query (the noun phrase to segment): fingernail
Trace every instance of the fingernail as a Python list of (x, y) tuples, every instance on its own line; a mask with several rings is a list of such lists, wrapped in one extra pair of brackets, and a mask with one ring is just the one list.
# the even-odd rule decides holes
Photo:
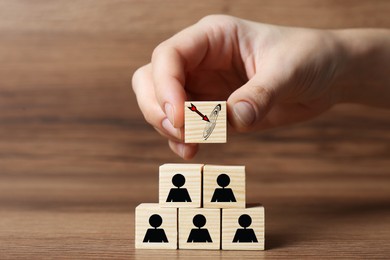
[(251, 126), (254, 122), (256, 118), (255, 110), (251, 104), (245, 101), (241, 101), (237, 103), (236, 103), (233, 108), (235, 116), (236, 116), (243, 126)]
[(174, 127), (168, 119), (169, 118), (164, 118), (162, 122), (162, 127), (172, 136), (178, 138), (176, 139), (181, 139), (181, 134), (180, 129), (178, 129), (174, 128)]
[(173, 106), (169, 103), (165, 103), (164, 109), (165, 107), (165, 112), (169, 120), (174, 127), (174, 115)]
[(172, 151), (173, 151), (178, 155), (183, 158), (184, 158), (185, 153), (184, 148), (184, 144), (173, 141), (169, 141), (169, 145)]
[(177, 149), (178, 155), (184, 159), (185, 157), (185, 145), (181, 143), (178, 143), (177, 145)]

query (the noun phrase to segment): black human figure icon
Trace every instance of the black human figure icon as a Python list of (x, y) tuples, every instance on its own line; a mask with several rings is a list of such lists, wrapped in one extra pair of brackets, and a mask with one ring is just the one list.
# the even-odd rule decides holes
[(204, 228), (202, 228), (206, 223), (206, 219), (202, 214), (198, 214), (194, 216), (193, 221), (194, 226), (198, 227), (193, 229), (192, 229), (187, 240), (187, 242), (197, 242), (195, 243), (204, 242), (212, 242), (212, 240), (210, 235), (208, 229)]
[(181, 174), (177, 173), (179, 174), (175, 174), (172, 178), (172, 184), (177, 188), (171, 188), (167, 198), (166, 202), (192, 202), (192, 201), (186, 188), (181, 188), (185, 183), (185, 177)]
[(143, 242), (165, 243), (169, 243), (166, 235), (164, 229), (160, 228), (157, 228), (162, 225), (162, 220), (161, 216), (157, 214), (152, 214), (149, 219), (149, 224), (154, 228), (149, 228), (146, 233)]
[(252, 242), (258, 242), (258, 241), (255, 234), (253, 229), (251, 228), (246, 228), (251, 225), (252, 221), (251, 217), (246, 214), (244, 214), (239, 217), (238, 224), (242, 227), (244, 228), (239, 228), (237, 229), (234, 237), (232, 242), (235, 243), (242, 243), (247, 242), (245, 243)]
[(222, 188), (216, 188), (212, 197), (211, 202), (236, 202), (236, 199), (233, 192), (231, 188), (226, 188), (230, 183), (230, 177), (226, 174), (221, 174), (217, 177), (217, 181), (218, 185)]

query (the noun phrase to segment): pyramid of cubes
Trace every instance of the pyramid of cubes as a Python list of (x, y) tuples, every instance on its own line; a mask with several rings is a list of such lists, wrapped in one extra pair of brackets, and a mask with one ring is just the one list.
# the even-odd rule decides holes
[(264, 250), (264, 209), (261, 205), (246, 207), (245, 190), (245, 166), (233, 166), (190, 164), (164, 164), (159, 167), (159, 203), (142, 203), (136, 209), (136, 248), (165, 249), (188, 249), (243, 250)]
[[(264, 230), (265, 226), (264, 207), (259, 205), (246, 206), (245, 166), (212, 165), (196, 164), (164, 164), (159, 167), (159, 203), (143, 203), (136, 207), (135, 218), (135, 247), (141, 249), (190, 249), (231, 250), (264, 250)], [(218, 104), (220, 112), (224, 107)], [(206, 125), (209, 130), (211, 125)], [(213, 128), (216, 128), (215, 121)], [(212, 118), (213, 114), (208, 117)]]

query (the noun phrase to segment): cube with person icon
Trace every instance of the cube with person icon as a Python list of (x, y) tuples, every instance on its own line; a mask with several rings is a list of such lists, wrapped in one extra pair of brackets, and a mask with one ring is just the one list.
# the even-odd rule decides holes
[(260, 205), (253, 205), (255, 206), (250, 206), (244, 209), (222, 209), (222, 250), (264, 250), (264, 227), (265, 229), (264, 207)]
[(207, 208), (244, 208), (246, 203), (245, 196), (245, 166), (233, 166), (211, 165), (205, 165), (203, 169), (203, 205)]
[(177, 249), (177, 234), (178, 230), (177, 223), (177, 208), (162, 208), (156, 203), (144, 203), (136, 207), (135, 226), (136, 231), (135, 244), (136, 248), (163, 249)]
[(178, 216), (179, 222), (179, 249), (220, 249), (221, 210), (219, 209), (193, 208), (179, 208), (179, 212)]
[(201, 207), (202, 172), (203, 164), (165, 164), (160, 166), (159, 171), (159, 204), (163, 207)]

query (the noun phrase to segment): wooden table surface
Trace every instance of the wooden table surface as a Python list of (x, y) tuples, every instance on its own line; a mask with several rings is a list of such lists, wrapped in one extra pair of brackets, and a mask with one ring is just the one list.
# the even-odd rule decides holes
[(172, 1), (66, 0), (56, 1), (0, 0), (0, 259), (19, 258), (99, 258), (132, 259), (209, 257), (214, 258), (318, 258), (331, 257), (390, 258), (390, 111), (354, 105), (341, 105), (313, 121), (280, 129), (252, 134), (230, 136), (227, 144), (202, 145), (200, 154), (192, 162), (247, 165), (247, 202), (262, 202), (266, 209), (266, 251), (250, 252), (174, 250), (134, 250), (134, 207), (143, 202), (158, 202), (158, 165), (169, 162), (184, 162), (169, 151), (167, 144), (142, 118), (131, 90), (131, 76), (135, 69), (148, 61), (153, 48), (161, 41), (204, 16), (213, 13), (224, 13), (269, 23), (320, 28), (363, 27), (390, 27), (390, 1), (314, 1), (310, 0), (246, 1)]

